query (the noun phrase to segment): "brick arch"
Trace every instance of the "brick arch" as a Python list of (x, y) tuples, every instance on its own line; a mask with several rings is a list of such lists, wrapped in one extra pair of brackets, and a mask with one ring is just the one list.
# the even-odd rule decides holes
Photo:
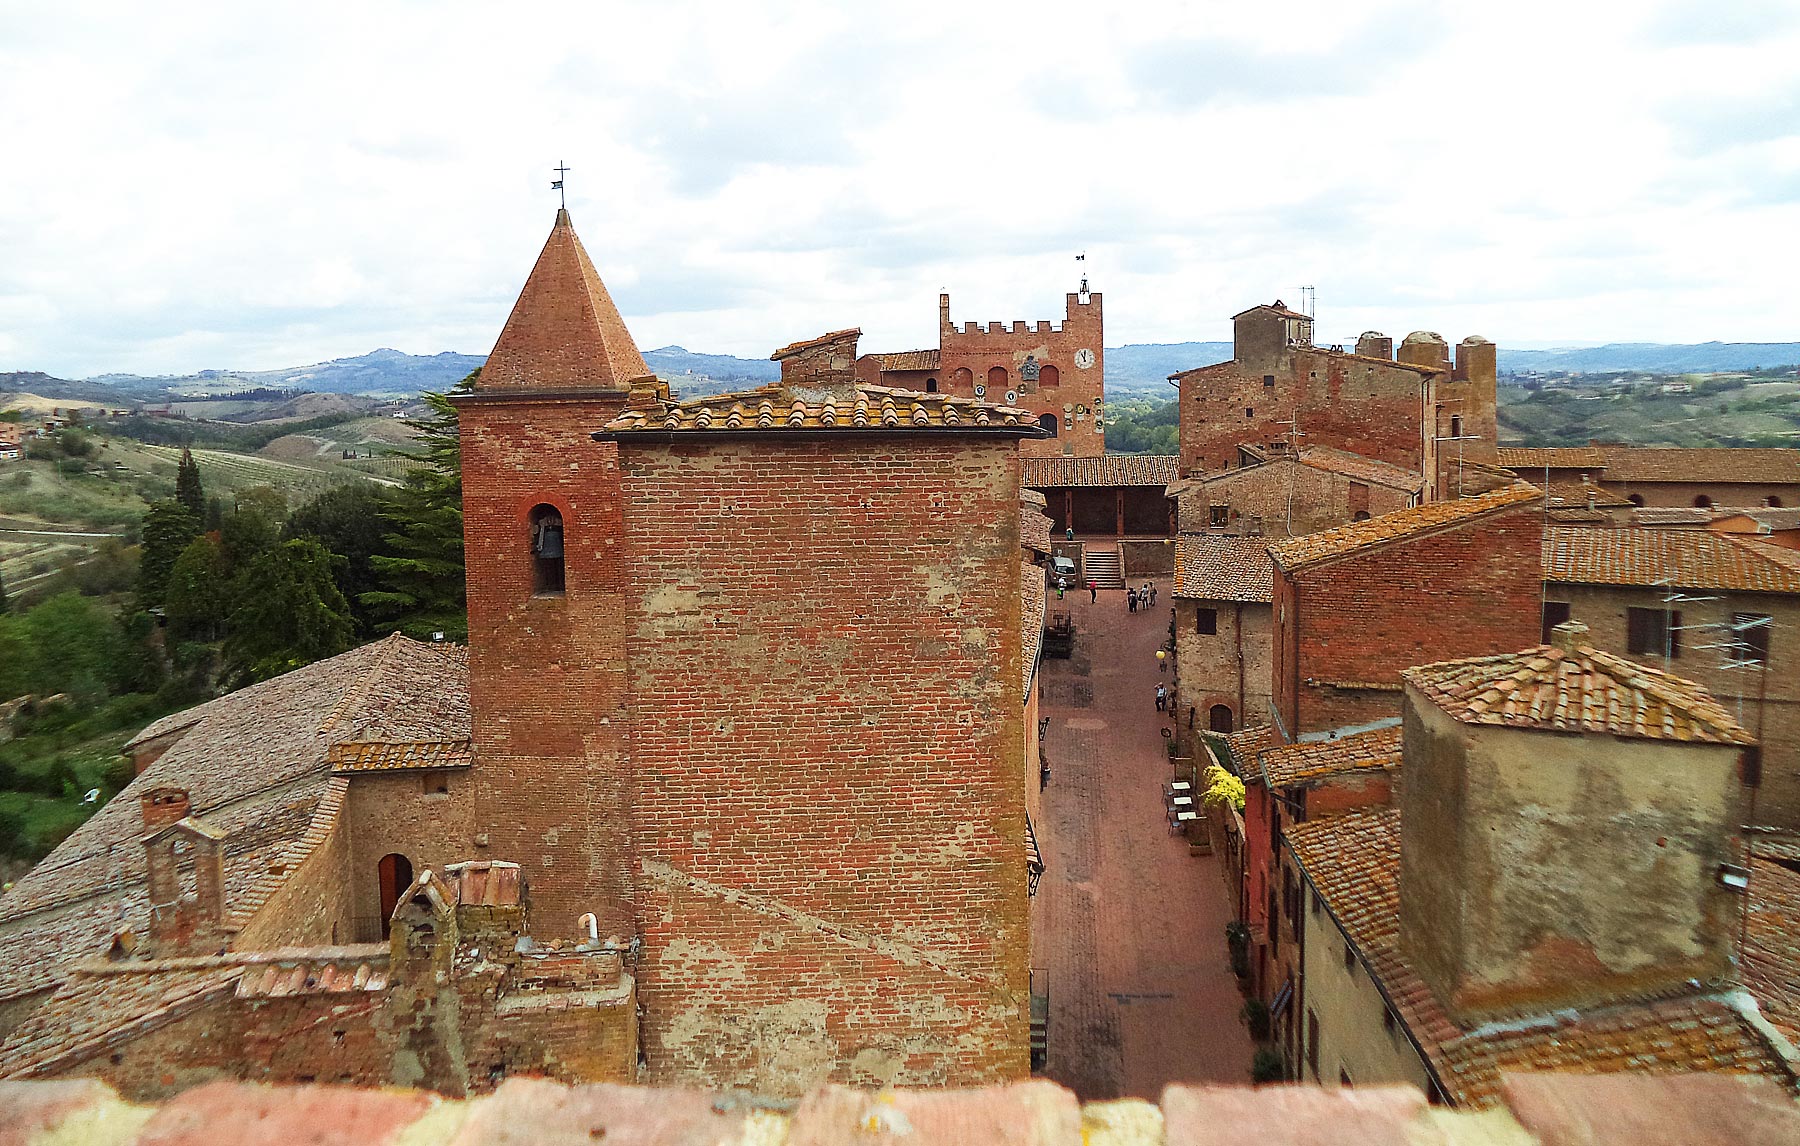
[(997, 365), (992, 367), (987, 371), (986, 380), (991, 398), (995, 391), (1004, 392), (1008, 385), (1009, 375), (1005, 367)]
[(950, 374), (950, 387), (952, 393), (966, 396), (973, 394), (974, 376), (968, 367), (959, 367)]
[(1235, 730), (1244, 727), (1238, 717), (1235, 697), (1227, 694), (1211, 693), (1194, 698), (1178, 698), (1179, 710), (1175, 715), (1181, 728), (1186, 729), (1190, 720), (1194, 731), (1205, 731), (1210, 729), (1209, 717), (1213, 709), (1222, 706), (1231, 713)]
[(1060, 372), (1055, 365), (1045, 364), (1040, 367), (1039, 380), (1039, 388), (1052, 388), (1060, 385)]

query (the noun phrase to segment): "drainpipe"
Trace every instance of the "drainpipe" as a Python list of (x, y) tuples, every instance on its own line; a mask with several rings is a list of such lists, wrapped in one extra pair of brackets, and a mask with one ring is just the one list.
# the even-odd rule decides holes
[(1245, 715), (1245, 670), (1242, 631), (1243, 608), (1241, 602), (1236, 602), (1235, 609), (1234, 630), (1236, 646), (1237, 680), (1237, 709), (1239, 725), (1242, 728)]

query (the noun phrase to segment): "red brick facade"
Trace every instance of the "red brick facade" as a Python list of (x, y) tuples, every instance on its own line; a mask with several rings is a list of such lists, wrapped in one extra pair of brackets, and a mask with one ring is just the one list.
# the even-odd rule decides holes
[(1275, 636), (1273, 687), (1276, 707), (1290, 735), (1342, 727), (1401, 714), (1400, 671), (1411, 666), (1448, 659), (1507, 651), (1536, 642), (1540, 628), (1542, 509), (1537, 501), (1524, 501), (1332, 559), (1285, 570), (1277, 559), (1274, 596)]

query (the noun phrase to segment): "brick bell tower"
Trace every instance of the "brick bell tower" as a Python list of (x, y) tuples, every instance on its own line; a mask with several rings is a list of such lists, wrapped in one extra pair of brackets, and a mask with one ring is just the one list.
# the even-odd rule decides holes
[(632, 931), (626, 738), (618, 448), (588, 435), (621, 412), (632, 382), (651, 375), (565, 211), (561, 211), (471, 394), (458, 398), (462, 455), (474, 764), (472, 771), (476, 849), (480, 857), (520, 862), (530, 886), (533, 933), (548, 940), (575, 937), (581, 915), (594, 912), (602, 935)]

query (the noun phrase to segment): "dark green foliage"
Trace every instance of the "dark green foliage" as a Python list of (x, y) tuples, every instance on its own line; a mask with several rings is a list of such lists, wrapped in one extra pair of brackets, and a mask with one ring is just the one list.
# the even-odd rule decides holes
[(65, 429), (58, 436), (58, 444), (64, 455), (71, 458), (84, 458), (93, 453), (93, 445), (89, 436), (75, 429)]
[[(397, 492), (383, 518), (389, 528), (384, 540), (387, 551), (370, 559), (380, 588), (364, 593), (361, 599), (375, 619), (377, 629), (402, 632), (424, 640), (439, 632), (458, 642), (467, 635), (461, 470), (457, 412), (444, 394), (429, 393), (423, 396), (434, 412), (429, 417), (409, 423), (419, 432), (422, 449), (408, 456), (425, 463), (407, 474), (403, 488)], [(459, 382), (450, 395), (472, 392), (478, 371)]]
[(1247, 1025), (1251, 1038), (1258, 1042), (1266, 1041), (1270, 1035), (1272, 1024), (1269, 1007), (1259, 999), (1252, 998), (1245, 1002), (1241, 1012), (1241, 1017)]
[(1264, 1046), (1257, 1048), (1254, 1054), (1250, 1071), (1252, 1082), (1259, 1084), (1285, 1081), (1286, 1075), (1285, 1064), (1279, 1051), (1272, 1047)]
[(179, 461), (176, 478), (175, 500), (182, 504), (197, 521), (206, 519), (206, 501), (197, 464), (190, 449), (184, 447)]
[(240, 507), (223, 518), (219, 527), (220, 549), (223, 575), (228, 578), (237, 576), (263, 554), (275, 547), (279, 538), (279, 527), (259, 504), (240, 502)]
[(145, 515), (142, 530), (142, 547), (140, 555), (138, 596), (141, 608), (153, 608), (162, 605), (170, 572), (180, 555), (200, 532), (200, 522), (178, 502), (171, 499), (157, 502), (151, 505)]
[(387, 527), (382, 516), (388, 511), (388, 501), (382, 490), (373, 484), (361, 483), (340, 486), (322, 493), (291, 514), (282, 533), (284, 540), (310, 536), (345, 561), (337, 582), (350, 604), (360, 632), (370, 632), (374, 616), (361, 597), (380, 588), (372, 559), (384, 552), (384, 537)]
[(175, 641), (211, 641), (219, 638), (230, 606), (226, 560), (222, 546), (209, 535), (202, 534), (191, 542), (174, 564), (168, 581), (164, 599), (169, 638)]
[(1234, 974), (1241, 980), (1249, 975), (1249, 934), (1247, 926), (1243, 923), (1234, 921), (1226, 925), (1226, 932), (1231, 968)]
[(1178, 403), (1174, 401), (1159, 402), (1147, 399), (1121, 399), (1108, 402), (1104, 427), (1107, 453), (1136, 454), (1174, 454), (1178, 452)]
[(119, 683), (125, 640), (115, 621), (96, 602), (73, 593), (65, 593), (49, 599), (8, 624), (19, 626), (32, 649), (33, 678), (26, 690), (44, 695), (66, 693), (91, 701), (104, 697)]
[(219, 422), (197, 422), (137, 416), (122, 419), (109, 425), (109, 433), (152, 444), (175, 446), (212, 446), (246, 453), (255, 452), (277, 438), (290, 434), (304, 434), (352, 421), (366, 415), (356, 411), (346, 411), (298, 421), (279, 421), (263, 424), (235, 426)]
[(60, 450), (54, 442), (46, 438), (36, 438), (26, 443), (25, 450), (25, 455), (28, 459), (54, 462), (62, 456)]
[(283, 543), (254, 560), (242, 574), (236, 607), (230, 618), (226, 652), (234, 678), (241, 682), (262, 680), (347, 650), (353, 643), (354, 627), (349, 608), (334, 578), (335, 557), (315, 540), (297, 539)]
[(8, 613), (10, 609), (8, 597), (6, 592), (3, 573), (0, 573), (0, 615), (4, 615)]

